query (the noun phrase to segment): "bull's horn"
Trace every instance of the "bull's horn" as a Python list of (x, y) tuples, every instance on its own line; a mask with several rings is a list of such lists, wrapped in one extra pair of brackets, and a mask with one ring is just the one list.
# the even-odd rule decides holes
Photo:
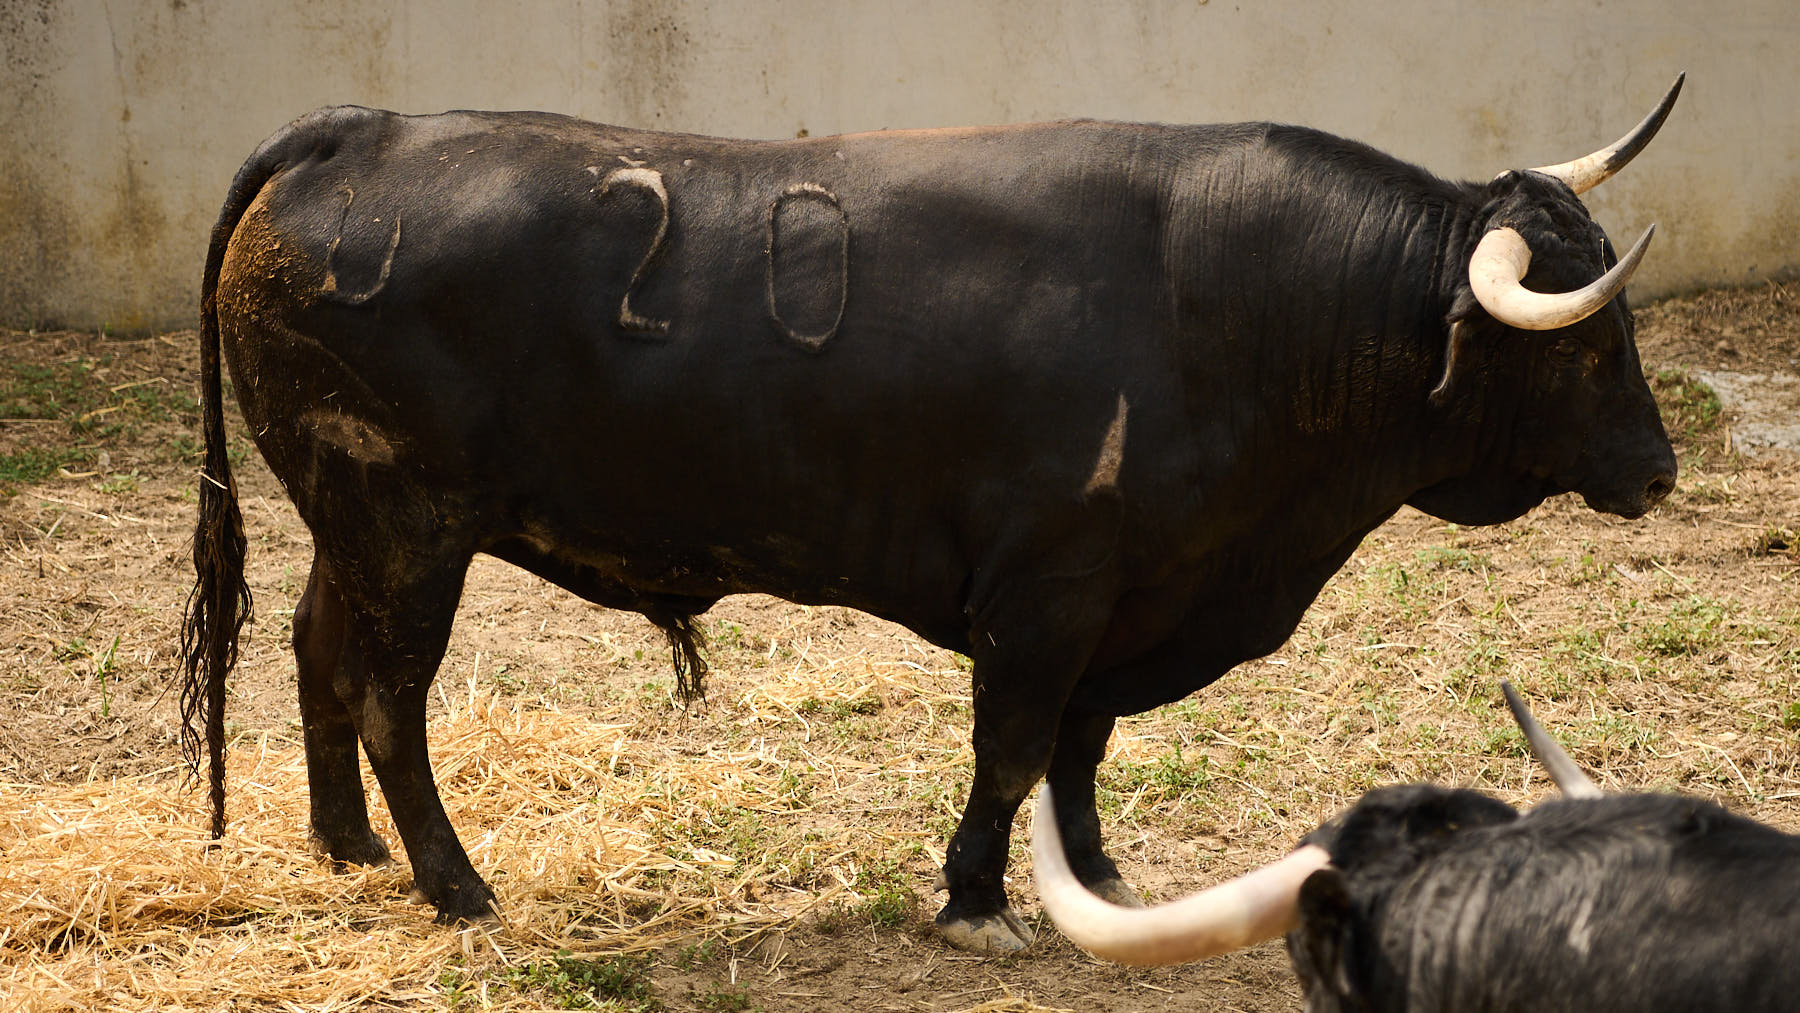
[(1526, 739), (1533, 754), (1546, 769), (1553, 781), (1565, 797), (1580, 799), (1601, 798), (1603, 793), (1581, 770), (1568, 754), (1556, 743), (1531, 715), (1525, 703), (1509, 682), (1503, 680), (1500, 685), (1507, 704)]
[(1066, 937), (1097, 957), (1135, 966), (1152, 966), (1199, 960), (1246, 947), (1281, 935), (1296, 926), (1299, 888), (1311, 873), (1329, 864), (1328, 852), (1315, 844), (1302, 847), (1278, 862), (1180, 900), (1142, 909), (1119, 907), (1096, 896), (1079, 883), (1067, 864), (1055, 818), (1051, 790), (1046, 783), (1040, 794), (1033, 826), (1034, 877), (1043, 907)]
[(1529, 269), (1532, 253), (1522, 234), (1505, 226), (1491, 230), (1482, 237), (1469, 261), (1469, 285), (1480, 304), (1495, 319), (1508, 326), (1530, 330), (1550, 330), (1578, 323), (1611, 301), (1624, 287), (1642, 259), (1656, 226), (1651, 225), (1626, 255), (1599, 279), (1580, 289), (1565, 293), (1541, 293), (1525, 289), (1520, 282)]
[(1577, 194), (1586, 192), (1612, 176), (1632, 160), (1658, 132), (1681, 90), (1685, 77), (1683, 72), (1676, 79), (1657, 107), (1626, 135), (1611, 145), (1579, 159), (1531, 170), (1558, 178), (1565, 183)]

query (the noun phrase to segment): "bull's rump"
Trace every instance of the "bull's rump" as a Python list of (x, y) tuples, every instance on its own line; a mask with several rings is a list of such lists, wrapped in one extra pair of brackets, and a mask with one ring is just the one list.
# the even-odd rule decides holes
[(316, 532), (408, 499), (481, 548), (517, 536), (650, 591), (702, 596), (756, 589), (803, 601), (842, 601), (928, 629), (955, 628), (971, 572), (1034, 541), (1049, 573), (1080, 569), (1096, 549), (1084, 535), (1095, 469), (1123, 398), (1130, 400), (1133, 446), (1171, 446), (1174, 369), (1167, 364), (1162, 268), (1161, 128), (1100, 124), (860, 135), (786, 142), (750, 142), (628, 131), (542, 114), (447, 114), (437, 118), (358, 113), (265, 185), (231, 237), (218, 287), (220, 322), (240, 399), (259, 445)]

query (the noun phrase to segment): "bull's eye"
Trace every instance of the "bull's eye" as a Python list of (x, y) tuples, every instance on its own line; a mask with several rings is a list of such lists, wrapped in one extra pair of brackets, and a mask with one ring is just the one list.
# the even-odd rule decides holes
[(1569, 362), (1580, 356), (1583, 350), (1582, 341), (1572, 336), (1564, 336), (1552, 345), (1549, 353), (1560, 362)]

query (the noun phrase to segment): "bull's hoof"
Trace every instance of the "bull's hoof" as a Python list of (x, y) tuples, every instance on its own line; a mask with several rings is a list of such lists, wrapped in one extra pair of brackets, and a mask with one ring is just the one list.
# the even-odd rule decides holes
[(1030, 946), (1035, 937), (1034, 931), (1008, 906), (996, 914), (946, 919), (940, 914), (937, 923), (940, 934), (952, 946), (958, 949), (986, 956), (1007, 956), (1021, 952)]
[(499, 915), (497, 908), (491, 907), (481, 913), (454, 916), (450, 916), (441, 910), (434, 920), (437, 924), (450, 926), (460, 929), (477, 928), (490, 932), (496, 932), (506, 928), (507, 924)]
[[(490, 901), (490, 906), (480, 910), (456, 913), (440, 908), (434, 920), (437, 924), (463, 928), (472, 926), (494, 931), (505, 928), (506, 924), (499, 915), (497, 905)], [(408, 898), (416, 903), (430, 903), (416, 888)]]
[(1121, 878), (1114, 877), (1087, 885), (1089, 890), (1103, 899), (1117, 906), (1133, 908), (1141, 908), (1145, 906), (1145, 902), (1136, 890)]
[(485, 884), (480, 884), (479, 889), (467, 889), (452, 891), (449, 901), (436, 901), (422, 888), (415, 884), (408, 895), (409, 902), (423, 905), (436, 905), (437, 913), (434, 920), (437, 924), (453, 926), (481, 926), (491, 930), (505, 927), (505, 922), (499, 917), (497, 900)]
[(311, 846), (314, 853), (331, 862), (335, 871), (342, 872), (352, 865), (384, 867), (395, 863), (383, 839), (372, 833), (347, 842), (330, 843), (316, 834), (312, 837)]

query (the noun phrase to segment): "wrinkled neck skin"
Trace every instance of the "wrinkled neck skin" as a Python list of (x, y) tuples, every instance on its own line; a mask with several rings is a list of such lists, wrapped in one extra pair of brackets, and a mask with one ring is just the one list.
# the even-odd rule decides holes
[[(1175, 237), (1176, 327), (1189, 337), (1183, 363), (1190, 416), (1212, 488), (1254, 487), (1259, 511), (1274, 504), (1314, 552), (1353, 525), (1357, 539), (1418, 494), (1509, 453), (1509, 433), (1517, 407), (1488, 382), (1461, 385), (1444, 407), (1432, 406), (1429, 394), (1443, 375), (1450, 311), (1459, 291), (1466, 292), (1466, 265), (1484, 195), (1478, 186), (1447, 182), (1346, 140), (1328, 159), (1287, 154), (1295, 128), (1276, 127), (1259, 147), (1219, 153), (1183, 196), (1192, 210), (1171, 215), (1186, 231)], [(1542, 497), (1497, 481), (1494, 487), (1421, 499), (1417, 505), (1452, 520), (1484, 524), (1522, 514)], [(1307, 525), (1321, 526), (1308, 540)]]

